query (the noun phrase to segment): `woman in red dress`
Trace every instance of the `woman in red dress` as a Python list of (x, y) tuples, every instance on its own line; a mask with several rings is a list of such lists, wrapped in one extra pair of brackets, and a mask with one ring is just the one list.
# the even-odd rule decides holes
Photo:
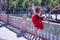
[(34, 13), (34, 15), (32, 17), (32, 23), (33, 23), (35, 27), (34, 26), (35, 31), (34, 29), (35, 37), (37, 37), (38, 31), (38, 29), (43, 30), (44, 30), (44, 28), (42, 20), (43, 19), (42, 16), (42, 10), (39, 9), (41, 8), (36, 8), (32, 7), (32, 9)]

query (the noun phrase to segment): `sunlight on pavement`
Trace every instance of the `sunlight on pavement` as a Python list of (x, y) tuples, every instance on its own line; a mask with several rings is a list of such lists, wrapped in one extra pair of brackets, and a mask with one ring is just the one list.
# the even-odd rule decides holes
[(28, 40), (24, 38), (25, 37), (20, 37), (20, 39), (18, 40)]
[(3, 27), (1, 28), (0, 29), (0, 37), (1, 35), (0, 39), (12, 40), (28, 40), (23, 37), (17, 38), (16, 34), (17, 36), (17, 34), (4, 27)]

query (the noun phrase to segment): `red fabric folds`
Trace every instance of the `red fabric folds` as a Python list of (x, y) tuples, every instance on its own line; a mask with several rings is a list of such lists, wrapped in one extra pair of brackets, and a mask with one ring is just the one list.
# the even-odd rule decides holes
[(44, 29), (43, 25), (42, 18), (40, 18), (36, 15), (33, 15), (32, 18), (32, 22), (36, 28), (40, 29)]

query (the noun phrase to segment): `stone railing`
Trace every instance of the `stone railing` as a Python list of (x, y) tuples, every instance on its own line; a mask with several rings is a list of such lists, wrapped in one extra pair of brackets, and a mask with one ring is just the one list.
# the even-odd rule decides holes
[[(44, 24), (44, 30), (41, 35), (40, 34), (38, 36), (42, 37), (43, 38), (50, 40), (52, 39), (52, 40), (60, 40), (59, 37), (60, 37), (60, 24), (57, 23), (52, 23), (53, 22), (43, 21), (43, 24)], [(23, 25), (20, 24), (22, 23), (22, 18), (19, 17), (16, 17), (16, 16), (11, 16), (11, 15), (9, 16), (9, 24), (18, 29), (21, 29), (21, 28)], [(27, 32), (34, 34), (34, 27), (31, 21), (32, 20), (27, 18), (27, 21), (26, 21), (27, 23), (25, 27), (27, 28), (25, 29)], [(7, 17), (5, 13), (4, 15), (0, 15), (0, 20), (4, 21), (6, 23), (7, 20), (6, 19), (7, 19)], [(41, 33), (39, 32), (39, 33)]]
[(7, 15), (5, 14), (0, 14), (0, 20), (1, 20), (6, 23), (7, 23)]

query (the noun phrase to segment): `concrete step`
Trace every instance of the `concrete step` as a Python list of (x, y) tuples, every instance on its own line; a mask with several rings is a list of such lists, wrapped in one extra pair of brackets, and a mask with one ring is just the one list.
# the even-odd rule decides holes
[(0, 21), (0, 27), (4, 26), (6, 24), (4, 22)]
[(19, 34), (21, 31), (22, 30), (19, 30), (14, 27), (10, 25), (7, 25), (7, 28), (14, 32)]

